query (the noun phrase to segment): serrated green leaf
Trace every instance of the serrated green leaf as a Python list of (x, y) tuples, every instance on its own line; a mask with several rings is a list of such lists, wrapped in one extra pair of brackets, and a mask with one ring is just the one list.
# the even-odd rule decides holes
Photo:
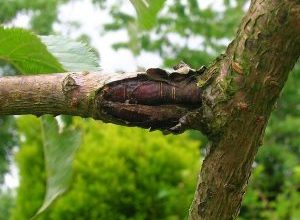
[(132, 3), (136, 10), (138, 18), (139, 23), (142, 27), (146, 29), (150, 29), (155, 25), (156, 21), (156, 17), (158, 13), (162, 8), (165, 2), (165, 0), (130, 0), (131, 4)]
[(60, 36), (44, 36), (38, 37), (31, 32), (20, 28), (5, 28), (0, 26), (0, 60), (3, 60), (13, 65), (19, 72), (24, 74), (51, 73), (67, 71), (99, 71), (99, 67), (98, 58), (94, 52), (86, 45)]
[(64, 70), (62, 66), (54, 56), (50, 53), (48, 51), (45, 45), (41, 41), (38, 36), (35, 35), (29, 31), (23, 29), (17, 28), (4, 28), (0, 26), (0, 59), (1, 59), (11, 64), (23, 74), (32, 73), (47, 73), (60, 72)]
[(49, 115), (41, 116), (41, 118), (43, 141), (47, 179), (46, 193), (43, 204), (36, 214), (36, 216), (46, 210), (56, 198), (67, 190), (71, 182), (72, 178), (72, 163), (75, 153), (80, 146), (81, 134), (80, 130), (68, 127), (63, 129), (59, 133), (59, 127), (57, 122), (55, 118)]
[(46, 45), (48, 50), (56, 57), (66, 70), (71, 71), (99, 71), (100, 67), (99, 66), (98, 58), (94, 52), (92, 51), (90, 47), (80, 42), (73, 41), (64, 37), (59, 36), (55, 36), (40, 36), (42, 42)]

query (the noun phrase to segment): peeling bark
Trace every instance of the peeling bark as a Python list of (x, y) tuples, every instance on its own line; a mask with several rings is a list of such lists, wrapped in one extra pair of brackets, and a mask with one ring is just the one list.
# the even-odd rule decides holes
[[(196, 85), (196, 72), (191, 72), (190, 74), (182, 75), (175, 72), (170, 74), (160, 69), (150, 69), (145, 73), (108, 74), (100, 73), (88, 73), (90, 72), (44, 75), (26, 76), (4, 77), (0, 78), (0, 115), (10, 115), (33, 114), (38, 116), (44, 114), (61, 115), (59, 114), (75, 115), (83, 117), (92, 117), (95, 119), (122, 125), (131, 126), (137, 126), (145, 128), (165, 130), (171, 129), (179, 123), (181, 118), (193, 109), (198, 108), (201, 104), (201, 91)], [(172, 131), (173, 132), (182, 132), (182, 130)]]
[(59, 114), (78, 115), (84, 117), (91, 117), (105, 121), (123, 125), (164, 130), (168, 132), (179, 133), (187, 129), (198, 129), (207, 135), (211, 141), (208, 154), (203, 163), (193, 202), (190, 211), (189, 219), (198, 220), (235, 219), (238, 215), (242, 200), (252, 168), (252, 164), (258, 148), (262, 145), (264, 132), (269, 116), (290, 72), (300, 55), (300, 0), (253, 0), (247, 13), (242, 21), (235, 38), (228, 47), (225, 54), (219, 57), (204, 71), (197, 71), (189, 69), (168, 74), (162, 69), (150, 69), (145, 73), (112, 74), (94, 73), (75, 73), (33, 76), (5, 77), (0, 78), (0, 115), (27, 114)]

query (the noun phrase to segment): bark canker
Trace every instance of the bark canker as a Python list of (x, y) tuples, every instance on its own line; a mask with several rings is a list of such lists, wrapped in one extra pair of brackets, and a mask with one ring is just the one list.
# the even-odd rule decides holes
[[(112, 82), (99, 89), (96, 95), (96, 108), (100, 110), (100, 115), (106, 114), (110, 116), (109, 118), (115, 118), (118, 123), (130, 126), (137, 126), (145, 128), (158, 129), (168, 129), (177, 125), (182, 117), (188, 114), (191, 110), (199, 108), (201, 105), (201, 91), (196, 85), (196, 78), (194, 74), (183, 75), (177, 74), (169, 75), (161, 69), (151, 69), (152, 75), (146, 74), (139, 74), (135, 78)], [(156, 71), (164, 74), (153, 76)], [(185, 129), (178, 129), (172, 132), (181, 132)], [(94, 117), (98, 118), (97, 112)]]
[[(61, 114), (76, 115), (84, 117), (92, 117), (104, 121), (129, 126), (139, 126), (145, 128), (157, 129), (164, 130), (176, 126), (184, 116), (192, 110), (201, 107), (201, 91), (196, 85), (196, 78), (194, 73), (183, 75), (175, 73), (170, 74), (160, 69), (152, 69), (147, 73), (108, 74), (100, 73), (88, 73), (90, 72), (77, 73), (42, 75), (28, 76), (0, 77), (0, 115), (9, 115), (32, 114), (37, 115), (48, 114), (57, 115)], [(183, 131), (181, 126), (181, 130), (177, 129), (178, 133)]]
[(189, 218), (195, 220), (235, 219), (238, 214), (251, 171), (251, 167), (258, 148), (262, 142), (263, 133), (274, 104), (280, 93), (290, 70), (294, 65), (300, 54), (300, 7), (299, 0), (253, 0), (247, 13), (240, 26), (236, 37), (227, 49), (225, 56), (220, 57), (202, 76), (197, 76), (200, 89), (196, 87), (195, 77), (190, 75), (184, 76), (176, 74), (167, 75), (161, 69), (150, 69), (147, 73), (109, 74), (83, 73), (66, 75), (62, 74), (22, 77), (6, 77), (0, 78), (0, 115), (15, 114), (63, 114), (78, 115), (84, 117), (92, 117), (105, 121), (125, 125), (149, 128), (168, 129), (175, 132), (180, 132), (187, 128), (196, 128), (210, 135), (212, 141), (210, 151), (204, 160)]

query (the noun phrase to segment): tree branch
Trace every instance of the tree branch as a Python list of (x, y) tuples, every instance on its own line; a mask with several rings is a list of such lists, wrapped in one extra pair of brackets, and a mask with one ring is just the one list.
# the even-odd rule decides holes
[(88, 73), (90, 72), (46, 75), (1, 77), (0, 80), (0, 115), (9, 115), (32, 114), (37, 115), (48, 114), (57, 115), (61, 114), (76, 115), (83, 117), (92, 117), (107, 122), (129, 126), (137, 126), (145, 128), (158, 129), (164, 130), (175, 126), (179, 123), (180, 119), (193, 109), (198, 108), (201, 104), (201, 91), (196, 85), (196, 80), (195, 73), (184, 75), (176, 73), (169, 74), (163, 70), (159, 69), (149, 69), (147, 73), (106, 74), (102, 73)]
[(251, 171), (254, 158), (258, 149), (262, 144), (264, 131), (271, 112), (291, 69), (292, 69), (300, 54), (300, 5), (299, 0), (253, 0), (248, 11), (240, 25), (236, 37), (228, 47), (225, 55), (220, 56), (205, 72), (199, 71), (190, 71), (185, 76), (176, 72), (169, 74), (160, 69), (149, 69), (146, 73), (116, 74), (77, 73), (19, 77), (6, 77), (0, 78), (0, 115), (17, 114), (61, 114), (78, 115), (84, 117), (91, 117), (118, 124), (165, 130), (177, 133), (189, 128), (197, 129), (208, 135), (211, 141), (210, 150), (203, 163), (199, 180), (190, 212), (190, 219), (197, 220), (234, 219), (238, 214)]

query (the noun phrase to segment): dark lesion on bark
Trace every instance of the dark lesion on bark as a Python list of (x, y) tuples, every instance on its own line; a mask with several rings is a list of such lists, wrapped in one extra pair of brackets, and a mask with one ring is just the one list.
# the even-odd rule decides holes
[[(179, 68), (170, 73), (162, 69), (156, 68), (149, 69), (144, 73), (139, 74), (134, 78), (125, 79), (108, 83), (97, 92), (95, 98), (95, 109), (93, 117), (97, 119), (101, 116), (101, 120), (129, 126), (137, 126), (154, 130), (161, 130), (167, 133), (182, 133), (185, 129), (190, 128), (190, 119), (189, 115), (201, 107), (202, 99), (202, 91), (197, 85), (197, 79), (198, 75), (205, 71), (205, 67), (198, 70), (191, 69), (187, 66), (184, 66), (186, 72), (180, 72)], [(103, 120), (103, 115), (107, 116)]]

